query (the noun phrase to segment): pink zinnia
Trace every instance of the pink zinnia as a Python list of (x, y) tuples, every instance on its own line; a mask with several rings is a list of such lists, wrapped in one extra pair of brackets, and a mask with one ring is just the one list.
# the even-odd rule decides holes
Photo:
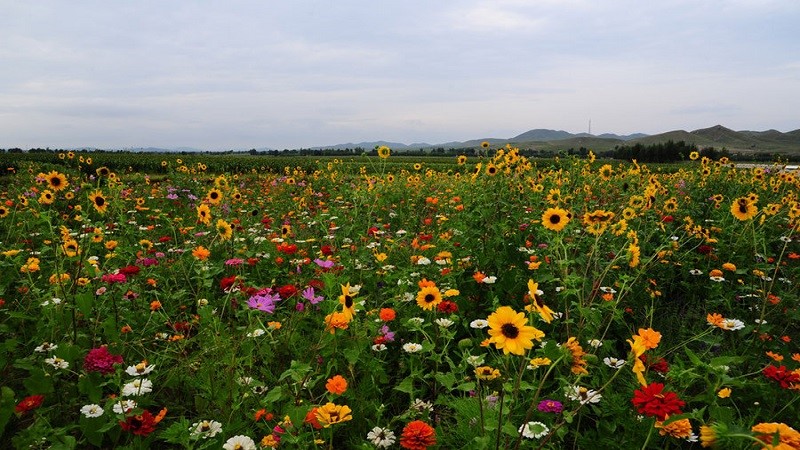
[(112, 283), (123, 283), (127, 281), (127, 278), (125, 274), (121, 273), (116, 273), (118, 274), (104, 274), (101, 278), (103, 282)]
[(115, 371), (114, 364), (123, 364), (123, 358), (119, 355), (113, 355), (109, 353), (106, 346), (101, 346), (101, 347), (90, 350), (84, 360), (84, 369), (89, 372), (99, 372), (104, 375), (112, 373)]

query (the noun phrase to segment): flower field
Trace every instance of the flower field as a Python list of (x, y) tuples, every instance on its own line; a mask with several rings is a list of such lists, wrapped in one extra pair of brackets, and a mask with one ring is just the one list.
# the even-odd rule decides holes
[(187, 448), (485, 449), (642, 448), (800, 449), (800, 311), (800, 174), (773, 167), (740, 169), (728, 162), (699, 158), (669, 167), (578, 159), (536, 161), (509, 147), (433, 165), (400, 159), (385, 148), (352, 162), (304, 158), (277, 170), (211, 171), (199, 156), (188, 162), (165, 155), (155, 171), (139, 172), (71, 153), (18, 162), (0, 182), (0, 438), (4, 448)]

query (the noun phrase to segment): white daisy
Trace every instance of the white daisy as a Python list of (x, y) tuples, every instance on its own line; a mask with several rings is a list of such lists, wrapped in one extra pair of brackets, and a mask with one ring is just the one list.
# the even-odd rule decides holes
[(548, 427), (544, 423), (536, 421), (532, 421), (522, 425), (519, 429), (519, 432), (522, 433), (523, 437), (530, 439), (539, 439), (547, 435), (550, 431)]
[(122, 399), (114, 403), (112, 410), (116, 414), (124, 414), (136, 408), (137, 406), (137, 402), (133, 400), (129, 399)]
[(395, 443), (396, 439), (395, 434), (390, 430), (386, 428), (374, 427), (367, 435), (367, 439), (374, 445), (379, 448), (386, 448), (391, 447)]
[(216, 436), (218, 434), (222, 431), (222, 425), (220, 422), (212, 420), (202, 420), (202, 421), (194, 423), (189, 430), (190, 430), (192, 438), (201, 438), (205, 439)]
[(247, 436), (243, 435), (237, 435), (228, 439), (223, 445), (223, 450), (257, 450), (256, 444), (253, 439)]
[(100, 417), (104, 412), (103, 408), (99, 405), (95, 404), (84, 405), (80, 410), (80, 411), (85, 417), (89, 418), (93, 418)]
[(123, 386), (122, 393), (122, 397), (132, 396), (136, 396), (146, 394), (152, 392), (153, 384), (150, 380), (146, 378), (136, 379), (131, 382), (127, 383)]
[(421, 345), (417, 343), (407, 343), (402, 346), (403, 350), (409, 353), (414, 353), (419, 351), (422, 350), (422, 345)]
[(59, 357), (53, 357), (49, 358), (46, 358), (44, 361), (52, 366), (57, 369), (66, 369), (69, 367), (69, 363), (63, 359)]
[(625, 365), (626, 361), (624, 360), (612, 357), (606, 357), (602, 360), (607, 366), (616, 369), (618, 369)]

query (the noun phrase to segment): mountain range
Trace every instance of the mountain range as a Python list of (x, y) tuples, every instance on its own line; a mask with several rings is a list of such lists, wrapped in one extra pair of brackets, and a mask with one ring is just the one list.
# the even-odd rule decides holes
[(482, 142), (487, 142), (494, 148), (508, 144), (521, 148), (545, 150), (560, 150), (583, 147), (597, 151), (611, 150), (617, 145), (634, 145), (638, 143), (646, 145), (669, 141), (693, 143), (699, 147), (725, 148), (732, 152), (749, 153), (783, 153), (800, 154), (800, 129), (783, 133), (773, 129), (762, 131), (735, 131), (720, 125), (710, 127), (692, 131), (676, 130), (653, 135), (638, 133), (627, 135), (620, 135), (608, 133), (597, 135), (582, 133), (573, 134), (562, 130), (540, 129), (533, 129), (510, 138), (484, 138), (435, 144), (421, 143), (407, 144), (383, 141), (352, 143), (316, 147), (312, 149), (335, 149), (356, 148), (371, 149), (377, 146), (387, 146), (397, 151), (431, 148), (471, 148), (480, 146)]

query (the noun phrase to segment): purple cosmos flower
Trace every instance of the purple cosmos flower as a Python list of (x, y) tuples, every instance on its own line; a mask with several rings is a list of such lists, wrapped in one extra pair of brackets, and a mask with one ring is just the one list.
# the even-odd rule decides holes
[(334, 261), (326, 260), (322, 260), (318, 258), (314, 259), (314, 263), (316, 263), (319, 267), (327, 269), (331, 268), (335, 265)]
[(266, 293), (262, 294), (260, 293), (250, 297), (247, 303), (250, 308), (271, 313), (275, 311), (276, 304), (275, 303), (280, 300), (280, 295), (276, 293), (274, 294)]
[(386, 342), (393, 342), (395, 339), (395, 333), (391, 331), (387, 325), (383, 325), (380, 330), (380, 332), (383, 336)]
[(177, 194), (171, 193), (166, 196), (167, 199), (174, 200), (179, 198)]
[(314, 305), (320, 302), (325, 299), (321, 296), (317, 296), (315, 295), (315, 291), (313, 287), (307, 287), (302, 293), (303, 298), (307, 300), (313, 305)]

